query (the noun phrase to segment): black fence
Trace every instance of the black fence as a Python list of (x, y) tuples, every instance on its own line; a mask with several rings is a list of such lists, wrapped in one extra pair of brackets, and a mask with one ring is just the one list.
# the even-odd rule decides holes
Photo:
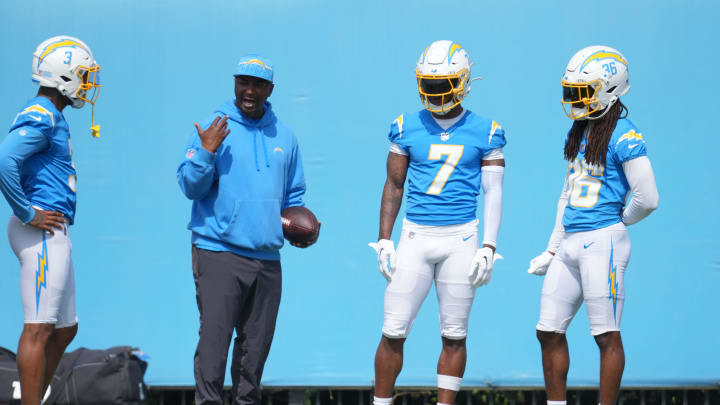
[[(268, 388), (263, 390), (263, 405), (372, 405), (372, 391), (368, 389), (295, 388), (285, 389)], [(720, 385), (715, 387), (691, 388), (687, 387), (659, 388), (633, 388), (621, 389), (618, 405), (720, 405)], [(497, 389), (469, 389), (460, 391), (455, 401), (455, 405), (546, 405), (545, 391), (535, 388), (499, 388)], [(148, 405), (194, 405), (194, 392), (193, 388), (150, 387)], [(434, 405), (437, 401), (437, 390), (412, 388), (414, 389), (397, 389), (392, 405)], [(567, 405), (598, 405), (597, 388), (579, 388), (569, 390), (567, 394)], [(229, 388), (225, 396), (225, 404), (231, 404)]]

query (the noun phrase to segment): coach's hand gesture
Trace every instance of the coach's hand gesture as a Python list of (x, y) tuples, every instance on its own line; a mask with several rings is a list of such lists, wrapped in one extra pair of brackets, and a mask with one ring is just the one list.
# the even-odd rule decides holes
[(201, 140), (202, 147), (207, 151), (214, 154), (231, 130), (227, 128), (227, 122), (228, 116), (224, 116), (221, 120), (219, 115), (206, 130), (203, 130), (201, 126), (196, 123), (194, 124)]
[(27, 224), (41, 230), (47, 231), (51, 234), (54, 234), (54, 229), (62, 229), (65, 222), (65, 217), (63, 213), (55, 211), (46, 211), (34, 208), (35, 214), (32, 220)]

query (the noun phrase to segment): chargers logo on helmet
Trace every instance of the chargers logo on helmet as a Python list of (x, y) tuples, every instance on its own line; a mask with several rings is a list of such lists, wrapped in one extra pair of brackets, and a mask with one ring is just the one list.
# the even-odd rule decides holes
[[(100, 67), (96, 62), (90, 49), (85, 43), (78, 39), (70, 36), (56, 36), (45, 41), (38, 46), (33, 54), (32, 75), (32, 80), (40, 86), (54, 88), (71, 101), (72, 108), (80, 108), (88, 101), (93, 107), (99, 94), (100, 87), (99, 76)], [(93, 136), (98, 136), (99, 126), (94, 124), (94, 110), (93, 108), (92, 126)]]
[(567, 66), (561, 82), (563, 90), (562, 104), (568, 117), (576, 120), (581, 119), (597, 119), (603, 116), (617, 100), (628, 92), (630, 87), (627, 60), (618, 50), (605, 46), (590, 46), (579, 51), (573, 56)]
[(472, 64), (468, 54), (460, 44), (447, 40), (435, 41), (421, 54), (416, 67), (416, 75), (419, 94), (424, 107), (428, 110), (439, 115), (445, 115), (456, 106), (461, 103), (470, 91), (470, 72)]

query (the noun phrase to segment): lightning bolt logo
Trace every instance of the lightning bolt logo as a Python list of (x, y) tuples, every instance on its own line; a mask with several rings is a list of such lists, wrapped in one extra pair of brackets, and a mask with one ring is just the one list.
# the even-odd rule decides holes
[(609, 300), (612, 300), (613, 304), (613, 315), (615, 323), (617, 324), (616, 315), (617, 289), (618, 291), (617, 270), (617, 266), (613, 266), (613, 258), (614, 248), (611, 237), (611, 248), (609, 264), (608, 282), (610, 291)]
[(46, 241), (45, 232), (43, 232), (42, 243), (42, 254), (38, 254), (38, 268), (36, 272), (36, 315), (38, 314), (39, 308), (39, 301), (41, 293), (42, 288), (47, 288), (46, 282), (46, 278), (48, 266), (48, 262), (47, 249)]

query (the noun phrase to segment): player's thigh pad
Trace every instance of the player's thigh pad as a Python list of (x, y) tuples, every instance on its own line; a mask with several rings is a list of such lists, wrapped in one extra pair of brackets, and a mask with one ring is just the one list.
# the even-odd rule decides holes
[(433, 239), (417, 231), (418, 226), (406, 220), (403, 223), (402, 233), (397, 250), (397, 265), (396, 270), (386, 288), (384, 302), (384, 321), (382, 331), (383, 335), (389, 338), (403, 338), (407, 337), (421, 305), (431, 288), (434, 277), (434, 265), (428, 261)]
[(561, 244), (546, 273), (542, 289), (540, 311), (540, 318), (535, 328), (540, 331), (565, 333), (569, 324), (582, 304), (583, 293), (579, 270), (575, 267), (566, 252), (567, 237)]
[(583, 246), (589, 246), (580, 254), (579, 263), (584, 298), (592, 335), (595, 336), (610, 331), (619, 331), (625, 296), (624, 273), (630, 258), (631, 244), (625, 227), (621, 222), (609, 227), (584, 233)]
[(11, 216), (8, 226), (8, 236), (12, 249), (20, 261), (21, 269), (20, 284), (22, 301), (24, 312), (25, 323), (52, 323), (59, 327), (66, 327), (76, 323), (74, 278), (71, 257), (72, 246), (66, 224), (62, 229), (58, 229), (52, 234), (24, 224), (16, 216)]
[(447, 248), (446, 257), (437, 265), (436, 274), (436, 288), (439, 304), (439, 316), (442, 336), (451, 339), (464, 339), (467, 335), (468, 321), (476, 289), (472, 286), (472, 278), (468, 275), (472, 260), (477, 250), (478, 241), (477, 220), (470, 223), (446, 227), (447, 234), (437, 236), (437, 245)]

